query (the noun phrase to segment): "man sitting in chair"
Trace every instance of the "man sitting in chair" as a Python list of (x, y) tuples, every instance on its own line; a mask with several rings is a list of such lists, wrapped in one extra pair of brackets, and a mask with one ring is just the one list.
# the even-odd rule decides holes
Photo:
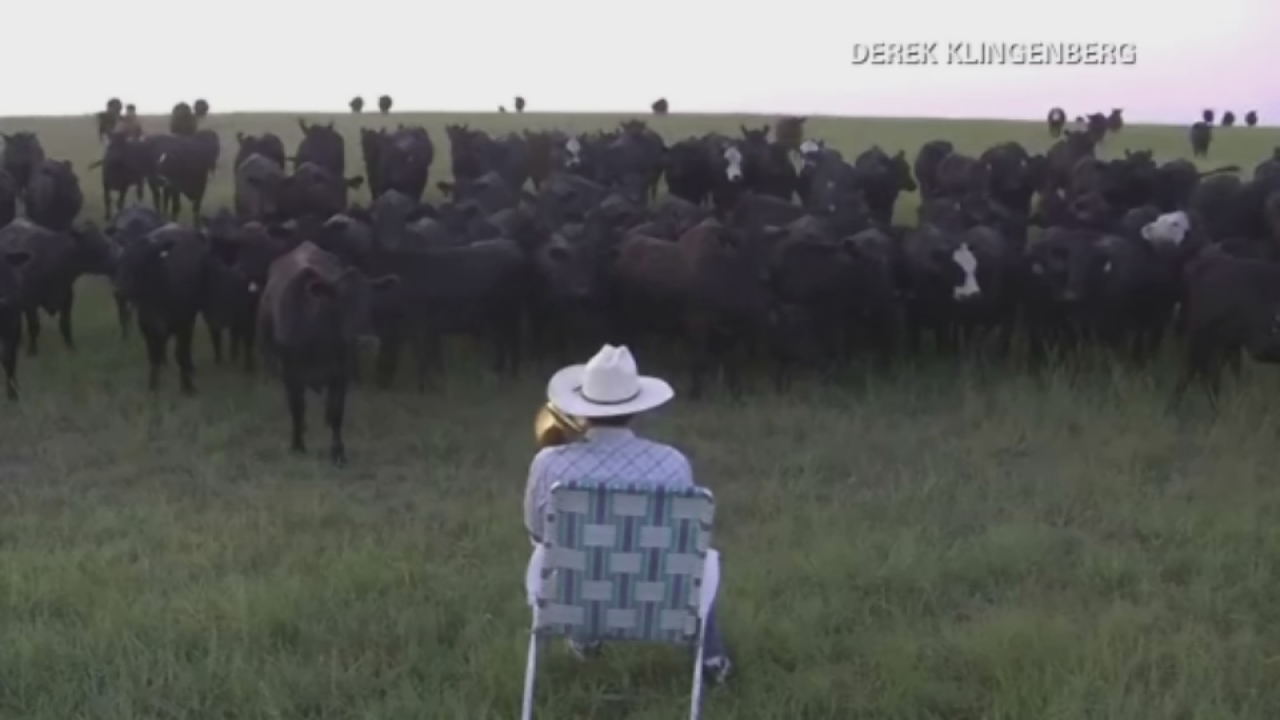
[[(547, 393), (549, 402), (564, 413), (580, 419), (587, 428), (581, 441), (542, 449), (531, 462), (524, 502), (525, 524), (534, 543), (542, 543), (544, 520), (551, 497), (551, 487), (560, 480), (593, 483), (646, 483), (675, 487), (694, 486), (690, 462), (674, 447), (640, 438), (627, 426), (636, 415), (661, 406), (675, 396), (671, 385), (658, 378), (638, 375), (637, 365), (628, 348), (606, 345), (584, 365), (572, 365), (557, 372), (548, 383)], [(704, 676), (717, 685), (726, 679), (731, 667), (712, 612), (707, 617), (705, 632)], [(569, 648), (582, 659), (599, 653), (600, 642), (582, 646), (570, 639)]]

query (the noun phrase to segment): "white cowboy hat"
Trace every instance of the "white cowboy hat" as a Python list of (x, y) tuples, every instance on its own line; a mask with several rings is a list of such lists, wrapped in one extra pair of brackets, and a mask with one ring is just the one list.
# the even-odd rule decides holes
[(606, 417), (635, 414), (656, 408), (670, 400), (675, 395), (672, 387), (663, 379), (639, 375), (635, 360), (627, 347), (606, 345), (585, 364), (572, 365), (559, 370), (550, 380), (547, 387), (548, 400), (559, 409), (569, 415), (583, 418)]

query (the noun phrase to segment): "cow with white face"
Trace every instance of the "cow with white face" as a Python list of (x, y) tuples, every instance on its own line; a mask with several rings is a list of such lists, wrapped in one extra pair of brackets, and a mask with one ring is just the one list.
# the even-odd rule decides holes
[(818, 158), (825, 147), (821, 141), (808, 139), (799, 145), (798, 152), (801, 163), (801, 170), (807, 167), (810, 167), (817, 163)]
[(582, 164), (582, 151), (583, 149), (581, 141), (576, 137), (571, 137), (564, 143), (565, 159), (565, 165), (569, 168), (579, 168)]
[(951, 259), (961, 271), (961, 281), (953, 287), (952, 295), (955, 300), (963, 301), (978, 297), (982, 293), (977, 278), (978, 260), (966, 242), (962, 242), (951, 254)]
[(712, 199), (715, 206), (727, 210), (733, 208), (741, 194), (746, 189), (745, 155), (737, 142), (723, 138), (710, 137), (705, 140), (709, 145), (710, 174)]
[(922, 331), (933, 331), (941, 344), (946, 344), (955, 338), (954, 331), (963, 328), (973, 337), (998, 330), (999, 342), (997, 348), (1001, 354), (1008, 352), (1012, 338), (1016, 306), (1013, 293), (1016, 250), (997, 230), (983, 226), (960, 231), (944, 229), (926, 222), (906, 234), (903, 245), (903, 293), (909, 320), (909, 341), (914, 346), (918, 345)]
[(727, 146), (722, 155), (725, 165), (725, 176), (728, 181), (734, 183), (739, 182), (743, 179), (744, 175), (742, 167), (743, 160), (743, 156), (740, 150), (734, 145)]
[(1190, 233), (1191, 227), (1190, 219), (1185, 211), (1176, 211), (1158, 216), (1155, 220), (1144, 226), (1141, 231), (1142, 237), (1153, 245), (1167, 245), (1175, 247), (1180, 246)]

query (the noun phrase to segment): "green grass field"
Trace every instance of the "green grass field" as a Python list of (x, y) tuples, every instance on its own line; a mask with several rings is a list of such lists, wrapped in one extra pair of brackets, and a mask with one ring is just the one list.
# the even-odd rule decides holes
[[(835, 389), (803, 381), (781, 397), (759, 376), (740, 402), (714, 387), (702, 403), (678, 399), (641, 427), (688, 450), (699, 478), (719, 497), (715, 542), (725, 557), (719, 609), (738, 672), (704, 699), (707, 718), (1172, 719), (1280, 718), (1280, 448), (1272, 402), (1280, 385), (1268, 368), (1248, 367), (1213, 419), (1198, 397), (1180, 418), (1163, 413), (1177, 367), (1172, 356), (1148, 374), (1096, 368), (1071, 385), (1064, 376), (979, 379), (967, 370), (925, 363), (871, 380), (856, 374)], [(403, 374), (395, 391), (356, 388), (348, 409), (349, 468), (329, 467), (319, 402), (311, 396), (309, 457), (291, 456), (282, 390), (270, 379), (212, 366), (205, 338), (198, 338), (196, 399), (180, 398), (172, 368), (159, 395), (148, 395), (142, 341), (121, 342), (103, 281), (83, 280), (75, 317), (79, 351), (71, 355), (48, 322), (38, 360), (21, 359), (22, 403), (0, 403), (0, 718), (17, 720), (513, 718), (518, 712), (529, 619), (521, 586), (529, 549), (519, 513), (525, 472), (533, 451), (531, 421), (552, 366), (526, 369), (518, 383), (492, 377), (470, 347), (451, 349), (448, 382), (421, 396)], [(582, 666), (555, 644), (539, 679), (539, 718), (671, 718), (684, 712), (690, 678), (688, 656), (667, 648), (610, 647), (600, 663)], [(813, 119), (807, 130), (851, 154), (873, 143), (913, 154), (922, 142), (943, 136), (972, 152), (1006, 138), (1042, 149), (1049, 139), (1041, 124)], [(0, 130), (37, 129), (52, 156), (74, 160), (87, 196), (85, 218), (101, 217), (98, 175), (83, 170), (99, 153), (90, 118), (0, 119)], [(610, 126), (616, 118), (536, 115), (363, 117), (363, 123), (425, 122), (439, 146), (433, 181), (448, 172), (443, 123), (462, 120), (491, 129)], [(223, 136), (224, 158), (208, 208), (229, 202), (234, 131), (276, 131), (291, 149), (300, 135), (292, 115), (213, 117)], [(1237, 162), (1249, 170), (1280, 141), (1275, 129), (1219, 131), (1207, 166)], [(1131, 127), (1107, 148), (1152, 148), (1163, 158), (1188, 154), (1184, 129)], [(730, 130), (749, 118), (674, 116), (653, 121), (670, 138), (712, 129)], [(361, 167), (354, 118), (343, 115), (350, 168)], [(641, 370), (677, 371), (648, 361), (640, 354)]]

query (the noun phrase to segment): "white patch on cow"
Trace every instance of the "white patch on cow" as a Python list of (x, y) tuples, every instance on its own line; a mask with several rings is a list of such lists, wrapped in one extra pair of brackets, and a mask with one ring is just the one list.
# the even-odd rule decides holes
[(1156, 245), (1164, 244), (1178, 246), (1183, 242), (1190, 230), (1190, 220), (1186, 213), (1181, 210), (1161, 215), (1143, 227), (1141, 231), (1142, 237), (1149, 242)]
[(158, 160), (158, 164), (164, 164), (165, 161), (167, 157), (167, 153), (163, 153), (159, 156)]
[(976, 276), (976, 270), (978, 266), (978, 261), (965, 242), (952, 253), (951, 257), (962, 270), (964, 274), (963, 283), (953, 289), (953, 295), (955, 299), (966, 299), (978, 295), (981, 291)]
[(806, 140), (800, 145), (799, 150), (803, 156), (816, 153), (821, 149), (818, 143), (813, 140)]
[(170, 252), (166, 250), (159, 253), (159, 257), (163, 259), (168, 257), (170, 253)]
[(1104, 274), (1109, 274), (1112, 270), (1112, 263), (1108, 260), (1105, 264), (1102, 270)]
[(727, 163), (726, 172), (726, 177), (731, 181), (736, 181), (742, 179), (743, 173), (741, 166), (743, 158), (741, 152), (735, 146), (730, 146), (724, 150), (723, 156)]
[(1044, 268), (1042, 264), (1038, 262), (1032, 264), (1031, 269), (1034, 275), (1041, 275), (1045, 272)]
[(256, 282), (251, 282), (248, 287), (248, 291), (252, 294), (257, 294), (260, 288)]
[(582, 147), (580, 141), (576, 138), (570, 137), (564, 146), (569, 155), (568, 165), (577, 165), (581, 162), (580, 154)]

